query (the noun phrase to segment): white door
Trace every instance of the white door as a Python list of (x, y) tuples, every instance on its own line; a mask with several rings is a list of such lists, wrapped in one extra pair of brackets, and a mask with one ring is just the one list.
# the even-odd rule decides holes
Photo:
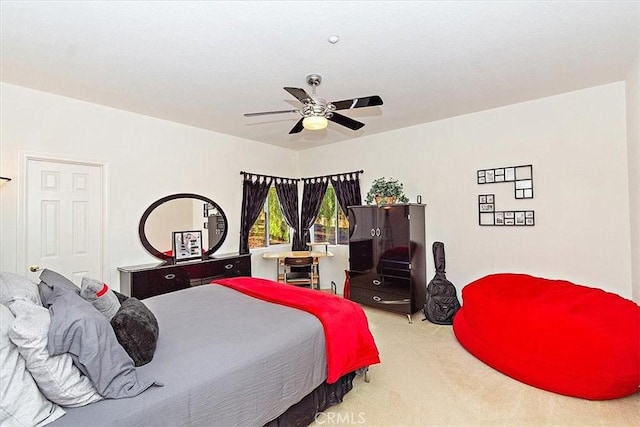
[[(35, 265), (56, 271), (71, 280), (79, 286), (83, 276), (102, 280), (103, 240), (103, 183), (101, 166), (81, 163), (35, 159), (27, 159), (26, 166), (25, 233), (26, 251), (25, 250), (27, 266)], [(30, 277), (37, 281), (40, 272), (30, 273)]]

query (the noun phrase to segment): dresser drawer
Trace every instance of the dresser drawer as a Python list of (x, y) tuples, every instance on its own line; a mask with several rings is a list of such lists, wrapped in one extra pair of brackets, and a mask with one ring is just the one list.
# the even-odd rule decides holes
[(411, 279), (393, 276), (388, 276), (376, 274), (363, 274), (354, 272), (350, 272), (350, 287), (358, 287), (371, 290), (377, 290), (398, 295), (404, 297), (409, 298), (411, 294)]
[(238, 258), (225, 260), (220, 260), (220, 274), (224, 277), (251, 276), (251, 259), (248, 257), (242, 257)]
[(394, 293), (390, 293), (378, 290), (355, 287), (350, 287), (350, 299), (355, 302), (385, 310), (407, 314), (411, 314), (411, 300), (408, 295), (405, 297)]
[(228, 259), (222, 259), (215, 261), (215, 267), (208, 276), (202, 278), (202, 284), (209, 284), (217, 279), (221, 279), (226, 278), (242, 276), (251, 276), (251, 261), (249, 257), (240, 257), (242, 258)]
[(157, 265), (153, 264), (118, 268), (120, 275), (120, 289), (122, 294), (140, 299), (188, 288), (192, 286), (205, 285), (214, 280), (227, 277), (246, 276), (251, 276), (251, 254), (228, 254), (213, 258), (209, 258), (199, 261), (193, 261), (181, 262), (169, 265), (165, 264)]
[(191, 281), (188, 275), (185, 271), (178, 269), (162, 269), (133, 273), (133, 280), (135, 284), (131, 290), (131, 296), (138, 299), (142, 299), (154, 296), (187, 288), (191, 286)]

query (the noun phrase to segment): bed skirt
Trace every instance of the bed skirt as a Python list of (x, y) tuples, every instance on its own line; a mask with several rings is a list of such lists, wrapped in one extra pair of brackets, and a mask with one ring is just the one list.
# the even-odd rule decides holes
[(353, 387), (352, 382), (356, 374), (352, 372), (343, 376), (336, 382), (332, 384), (323, 383), (306, 396), (299, 402), (288, 409), (280, 416), (266, 424), (265, 427), (306, 426), (314, 422), (317, 413), (324, 411), (329, 407), (342, 402), (344, 397)]

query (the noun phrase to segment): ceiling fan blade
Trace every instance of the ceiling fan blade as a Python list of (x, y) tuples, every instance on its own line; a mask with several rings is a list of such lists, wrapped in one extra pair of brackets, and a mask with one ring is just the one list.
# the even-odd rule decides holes
[(293, 134), (301, 132), (303, 129), (303, 119), (305, 118), (301, 118), (296, 124), (290, 131), (289, 134)]
[(288, 87), (284, 87), (284, 91), (285, 90), (296, 98), (300, 101), (305, 104), (308, 102), (313, 102), (313, 99), (308, 95), (304, 89), (298, 88)]
[(333, 113), (332, 117), (328, 118), (329, 120), (353, 130), (357, 130), (365, 126), (365, 124), (352, 119), (343, 115), (337, 113)]
[(336, 107), (336, 110), (338, 110), (358, 108), (374, 106), (378, 106), (384, 104), (380, 96), (375, 95), (366, 97), (356, 98), (334, 102), (330, 102)]
[(247, 117), (259, 116), (263, 115), (276, 114), (284, 113), (299, 112), (299, 110), (287, 110), (271, 111), (263, 112), (245, 113), (244, 116)]

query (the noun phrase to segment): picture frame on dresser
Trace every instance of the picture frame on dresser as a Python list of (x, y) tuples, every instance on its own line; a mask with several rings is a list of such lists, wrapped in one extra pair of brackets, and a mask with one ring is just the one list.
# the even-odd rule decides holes
[(190, 230), (188, 231), (174, 231), (172, 234), (172, 249), (174, 258), (176, 262), (202, 258), (202, 232), (199, 230)]

